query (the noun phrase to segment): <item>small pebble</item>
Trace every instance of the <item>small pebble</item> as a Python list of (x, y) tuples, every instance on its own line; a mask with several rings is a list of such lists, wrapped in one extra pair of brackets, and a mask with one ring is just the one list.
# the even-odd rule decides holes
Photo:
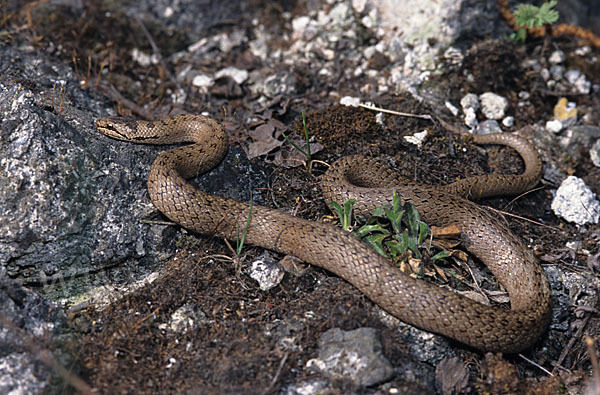
[(455, 116), (457, 116), (459, 113), (459, 109), (451, 103), (448, 101), (446, 101), (445, 104), (446, 108)]
[(512, 116), (507, 116), (502, 120), (502, 124), (506, 127), (512, 127), (514, 124), (514, 117)]
[(562, 121), (563, 125), (568, 126), (576, 121), (577, 117), (577, 112), (576, 103), (570, 102), (565, 98), (561, 97), (558, 101), (553, 110), (555, 120)]
[(508, 100), (501, 96), (491, 92), (487, 92), (480, 95), (479, 98), (481, 102), (481, 109), (486, 118), (492, 120), (497, 120), (503, 118), (506, 110), (508, 106)]
[(468, 93), (460, 100), (460, 104), (465, 114), (467, 109), (472, 109), (476, 112), (480, 107), (480, 103), (479, 99), (477, 95), (472, 93)]
[(559, 65), (552, 65), (550, 69), (550, 73), (552, 77), (553, 80), (557, 81), (561, 80), (564, 72), (564, 67)]
[(590, 156), (592, 161), (596, 167), (600, 167), (600, 139), (595, 142), (590, 150)]
[(496, 120), (487, 120), (480, 123), (477, 129), (477, 134), (485, 134), (500, 133), (503, 131), (502, 130), (499, 124)]
[(547, 121), (545, 126), (546, 130), (555, 134), (559, 133), (563, 128), (563, 125), (561, 121), (557, 120), (549, 120), (551, 121)]
[(565, 61), (566, 57), (564, 52), (560, 50), (555, 50), (548, 59), (551, 64), (557, 64), (561, 63)]

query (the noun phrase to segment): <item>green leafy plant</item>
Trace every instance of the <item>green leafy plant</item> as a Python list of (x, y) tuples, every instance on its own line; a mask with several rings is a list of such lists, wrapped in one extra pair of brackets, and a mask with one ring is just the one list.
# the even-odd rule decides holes
[[(422, 247), (431, 234), (429, 226), (421, 220), (415, 207), (409, 202), (402, 204), (402, 198), (394, 191), (391, 206), (385, 206), (377, 208), (369, 219), (355, 232), (356, 236), (363, 240), (382, 256), (389, 258), (395, 263), (399, 263), (410, 254), (419, 260), (423, 257), (419, 247)], [(332, 207), (337, 214), (344, 229), (351, 229), (353, 198), (343, 203), (343, 207), (339, 203), (331, 202)], [(431, 257), (433, 261), (442, 260), (451, 254), (444, 250)]]
[(329, 203), (338, 216), (340, 222), (343, 229), (348, 231), (352, 231), (352, 220), (353, 206), (355, 202), (355, 199), (348, 199), (343, 203), (343, 207), (338, 203), (333, 201)]
[(524, 3), (517, 5), (514, 13), (516, 25), (520, 27), (511, 37), (524, 43), (527, 34), (527, 30), (536, 27), (541, 27), (546, 25), (550, 25), (557, 21), (559, 17), (559, 12), (553, 9), (557, 5), (557, 0), (550, 0), (552, 1), (546, 2), (539, 7), (529, 4)]

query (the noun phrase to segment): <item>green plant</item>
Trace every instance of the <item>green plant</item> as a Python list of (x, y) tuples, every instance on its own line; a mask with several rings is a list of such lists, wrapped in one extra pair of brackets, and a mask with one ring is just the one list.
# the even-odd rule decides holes
[[(416, 259), (422, 259), (423, 257), (419, 247), (422, 247), (431, 234), (429, 226), (420, 220), (419, 214), (413, 205), (408, 202), (402, 204), (402, 198), (394, 191), (391, 206), (385, 206), (377, 208), (369, 219), (355, 232), (356, 236), (363, 240), (381, 255), (392, 260), (396, 264), (400, 263), (410, 252)], [(353, 199), (343, 202), (343, 206), (335, 202), (330, 203), (336, 212), (344, 229), (351, 228)], [(447, 251), (443, 250), (431, 257), (432, 261), (442, 260), (451, 254)]]
[(244, 245), (246, 236), (250, 225), (252, 213), (253, 205), (253, 201), (252, 196), (250, 197), (248, 215), (246, 223), (242, 231), (242, 232), (241, 236), (238, 228), (238, 232), (236, 244), (236, 256), (240, 255)]
[(559, 17), (558, 11), (552, 9), (557, 5), (557, 0), (550, 0), (552, 1), (546, 2), (539, 7), (529, 4), (524, 3), (517, 5), (514, 13), (516, 25), (520, 27), (511, 37), (524, 43), (527, 34), (527, 30), (536, 27), (541, 27), (546, 25), (550, 25), (557, 21)]
[(312, 156), (310, 147), (308, 129), (306, 123), (306, 118), (303, 110), (301, 113), (302, 118), (304, 135), (306, 147), (306, 150), (303, 149), (295, 143), (283, 132), (282, 135), (286, 141), (288, 141), (295, 148), (304, 155), (307, 159), (306, 165), (308, 173), (312, 172), (311, 171), (312, 163)]
[(330, 202), (331, 206), (337, 214), (340, 220), (341, 226), (344, 230), (352, 231), (352, 220), (353, 206), (355, 202), (355, 199), (348, 199), (343, 203), (343, 207), (338, 203), (334, 201)]

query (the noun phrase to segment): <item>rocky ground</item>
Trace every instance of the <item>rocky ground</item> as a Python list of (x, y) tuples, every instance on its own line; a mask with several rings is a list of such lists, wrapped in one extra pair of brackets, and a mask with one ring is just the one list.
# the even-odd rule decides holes
[[(0, 219), (0, 392), (88, 392), (289, 393), (592, 393), (592, 365), (597, 356), (599, 279), (600, 155), (600, 49), (571, 36), (513, 41), (494, 1), (395, 2), (316, 0), (281, 2), (261, 0), (208, 2), (149, 0), (123, 5), (100, 1), (0, 2), (0, 111)], [(229, 155), (212, 174), (193, 182), (211, 192), (284, 210), (306, 219), (334, 221), (318, 187), (321, 174), (339, 157), (358, 153), (379, 158), (421, 183), (442, 184), (468, 176), (493, 172), (518, 173), (524, 168), (518, 154), (507, 148), (477, 146), (455, 130), (514, 132), (534, 142), (544, 160), (544, 175), (539, 187), (521, 197), (484, 199), (479, 203), (504, 212), (511, 229), (521, 236), (538, 257), (551, 282), (554, 306), (551, 327), (534, 347), (520, 355), (484, 354), (447, 339), (416, 329), (388, 315), (348, 283), (325, 271), (249, 245), (237, 252), (221, 240), (192, 234), (169, 223), (152, 205), (144, 188), (148, 169), (161, 147), (137, 146), (108, 139), (94, 128), (96, 118), (116, 114), (153, 119), (176, 113), (203, 113), (223, 123), (230, 139)], [(489, 303), (507, 303), (507, 296), (485, 269), (467, 257), (437, 265), (421, 260), (414, 268), (422, 277)], [(559, 4), (562, 20), (597, 29), (598, 12), (588, 3)], [(310, 141), (311, 161), (285, 139), (284, 134), (304, 148), (303, 112)]]

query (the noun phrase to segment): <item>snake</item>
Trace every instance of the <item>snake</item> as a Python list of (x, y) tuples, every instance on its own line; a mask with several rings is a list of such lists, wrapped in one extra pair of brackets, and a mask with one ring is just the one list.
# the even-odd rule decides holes
[(383, 205), (391, 205), (394, 190), (404, 202), (412, 203), (426, 223), (435, 226), (458, 226), (462, 245), (488, 268), (509, 294), (510, 306), (492, 306), (478, 302), (450, 289), (416, 278), (402, 271), (353, 234), (333, 224), (303, 219), (280, 210), (227, 198), (205, 192), (191, 185), (187, 180), (207, 172), (220, 163), (228, 148), (228, 140), (224, 128), (212, 118), (194, 114), (184, 114), (153, 121), (111, 116), (96, 120), (96, 127), (102, 133), (115, 139), (142, 144), (180, 144), (176, 148), (160, 153), (150, 168), (147, 184), (149, 196), (154, 205), (169, 219), (198, 234), (236, 240), (244, 228), (246, 243), (297, 257), (303, 261), (320, 267), (346, 280), (387, 312), (405, 322), (422, 329), (448, 337), (476, 350), (509, 353), (517, 353), (532, 346), (543, 334), (551, 318), (551, 289), (544, 271), (533, 253), (497, 214), (469, 200), (502, 194), (514, 195), (532, 188), (539, 182), (542, 171), (541, 157), (533, 145), (517, 135), (506, 133), (471, 136), (475, 144), (502, 144), (514, 148), (524, 160), (525, 169), (520, 175), (492, 174), (468, 177), (446, 185), (427, 185), (410, 180), (377, 159), (356, 155), (344, 157), (336, 161), (321, 178), (320, 183), (325, 202), (355, 199), (354, 211), (362, 216)]

